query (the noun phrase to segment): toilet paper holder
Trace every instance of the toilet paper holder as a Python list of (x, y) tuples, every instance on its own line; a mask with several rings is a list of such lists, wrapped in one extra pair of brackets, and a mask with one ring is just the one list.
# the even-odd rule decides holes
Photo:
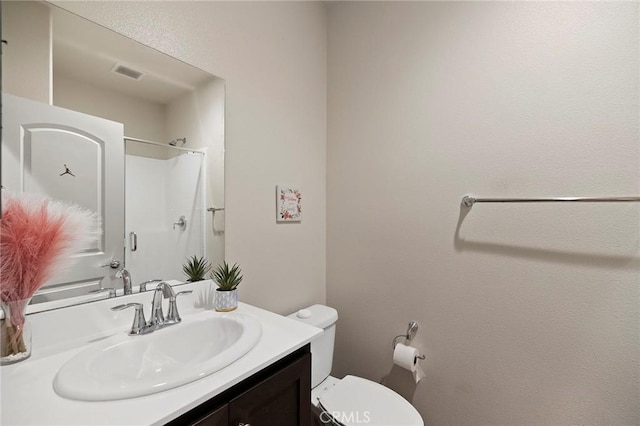
[[(394, 351), (400, 340), (404, 339), (404, 343), (411, 341), (415, 336), (418, 330), (419, 326), (416, 321), (410, 321), (407, 330), (406, 334), (398, 335), (393, 339), (392, 344)], [(416, 358), (423, 360), (425, 359), (425, 355), (420, 355)]]

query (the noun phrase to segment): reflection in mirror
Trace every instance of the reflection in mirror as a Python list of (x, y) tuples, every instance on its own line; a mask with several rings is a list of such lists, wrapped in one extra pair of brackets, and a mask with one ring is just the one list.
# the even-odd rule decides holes
[[(214, 76), (54, 6), (37, 1), (2, 1), (2, 38), (9, 42), (3, 49), (2, 61), (3, 97), (6, 93), (114, 122), (123, 126), (123, 137), (108, 143), (118, 145), (127, 172), (123, 174), (125, 194), (120, 197), (122, 206), (106, 197), (91, 197), (64, 186), (48, 187), (47, 175), (64, 173), (65, 163), (73, 174), (82, 173), (88, 162), (71, 165), (66, 160), (47, 163), (47, 156), (84, 159), (80, 152), (85, 146), (76, 147), (64, 141), (52, 144), (53, 139), (37, 140), (39, 157), (29, 172), (41, 186), (28, 188), (18, 181), (12, 190), (44, 192), (55, 198), (81, 198), (99, 211), (105, 224), (112, 220), (124, 222), (124, 228), (104, 226), (105, 238), (114, 238), (120, 242), (117, 249), (96, 250), (97, 254), (86, 267), (88, 272), (48, 284), (37, 294), (32, 303), (42, 303), (37, 310), (108, 297), (110, 292), (89, 293), (93, 291), (115, 287), (118, 295), (123, 294), (123, 282), (115, 273), (124, 266), (130, 271), (134, 292), (139, 284), (151, 279), (186, 280), (180, 269), (187, 256), (203, 254), (214, 264), (224, 260), (224, 80)], [(12, 180), (3, 155), (2, 185)], [(105, 188), (94, 182), (76, 180), (77, 185)], [(113, 260), (121, 262), (117, 268), (101, 267)], [(12, 172), (17, 176), (25, 171), (20, 166)], [(6, 129), (6, 105), (3, 111), (3, 127)], [(87, 145), (90, 155), (96, 156), (95, 148)], [(3, 131), (3, 149), (9, 133)], [(102, 163), (106, 171), (118, 170)]]
[(194, 255), (205, 256), (206, 231), (204, 227), (206, 208), (204, 195), (205, 161), (205, 154), (201, 152), (143, 142), (126, 138), (125, 173), (126, 178), (125, 191), (125, 233), (128, 237), (125, 258), (127, 268), (133, 278), (139, 277), (140, 282), (159, 279), (163, 280), (167, 277), (182, 277), (182, 265), (187, 257)]
[(73, 268), (48, 280), (33, 299), (35, 303), (49, 299), (86, 294), (97, 287), (105, 273), (99, 265), (109, 263), (110, 259), (121, 258), (124, 222), (124, 150), (121, 141), (123, 137), (123, 125), (112, 121), (3, 93), (2, 182), (5, 190), (17, 194), (21, 192), (43, 194), (50, 198), (71, 202), (96, 213), (101, 223), (95, 243), (84, 252), (73, 255), (76, 261)]

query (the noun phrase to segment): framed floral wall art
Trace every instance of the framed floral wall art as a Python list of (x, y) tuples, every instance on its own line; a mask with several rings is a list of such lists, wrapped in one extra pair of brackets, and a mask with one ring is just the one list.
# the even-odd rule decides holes
[(276, 222), (300, 222), (302, 218), (302, 196), (299, 188), (287, 186), (277, 185), (276, 187), (277, 201), (277, 211)]

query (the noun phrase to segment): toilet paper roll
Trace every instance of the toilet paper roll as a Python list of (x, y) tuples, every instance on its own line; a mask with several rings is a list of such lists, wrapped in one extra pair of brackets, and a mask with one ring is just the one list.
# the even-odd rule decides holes
[(393, 360), (395, 364), (412, 372), (415, 380), (416, 384), (425, 377), (425, 374), (419, 363), (420, 359), (418, 358), (419, 354), (418, 350), (414, 347), (405, 345), (401, 343), (398, 343), (394, 350)]

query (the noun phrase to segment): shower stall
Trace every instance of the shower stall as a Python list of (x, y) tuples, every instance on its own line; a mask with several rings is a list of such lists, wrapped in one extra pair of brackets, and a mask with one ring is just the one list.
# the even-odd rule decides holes
[(205, 152), (192, 150), (176, 146), (160, 144), (139, 139), (125, 138), (125, 240), (125, 263), (134, 280), (134, 285), (153, 279), (172, 280), (186, 280), (181, 268), (188, 256), (206, 256), (206, 187), (206, 165)]

